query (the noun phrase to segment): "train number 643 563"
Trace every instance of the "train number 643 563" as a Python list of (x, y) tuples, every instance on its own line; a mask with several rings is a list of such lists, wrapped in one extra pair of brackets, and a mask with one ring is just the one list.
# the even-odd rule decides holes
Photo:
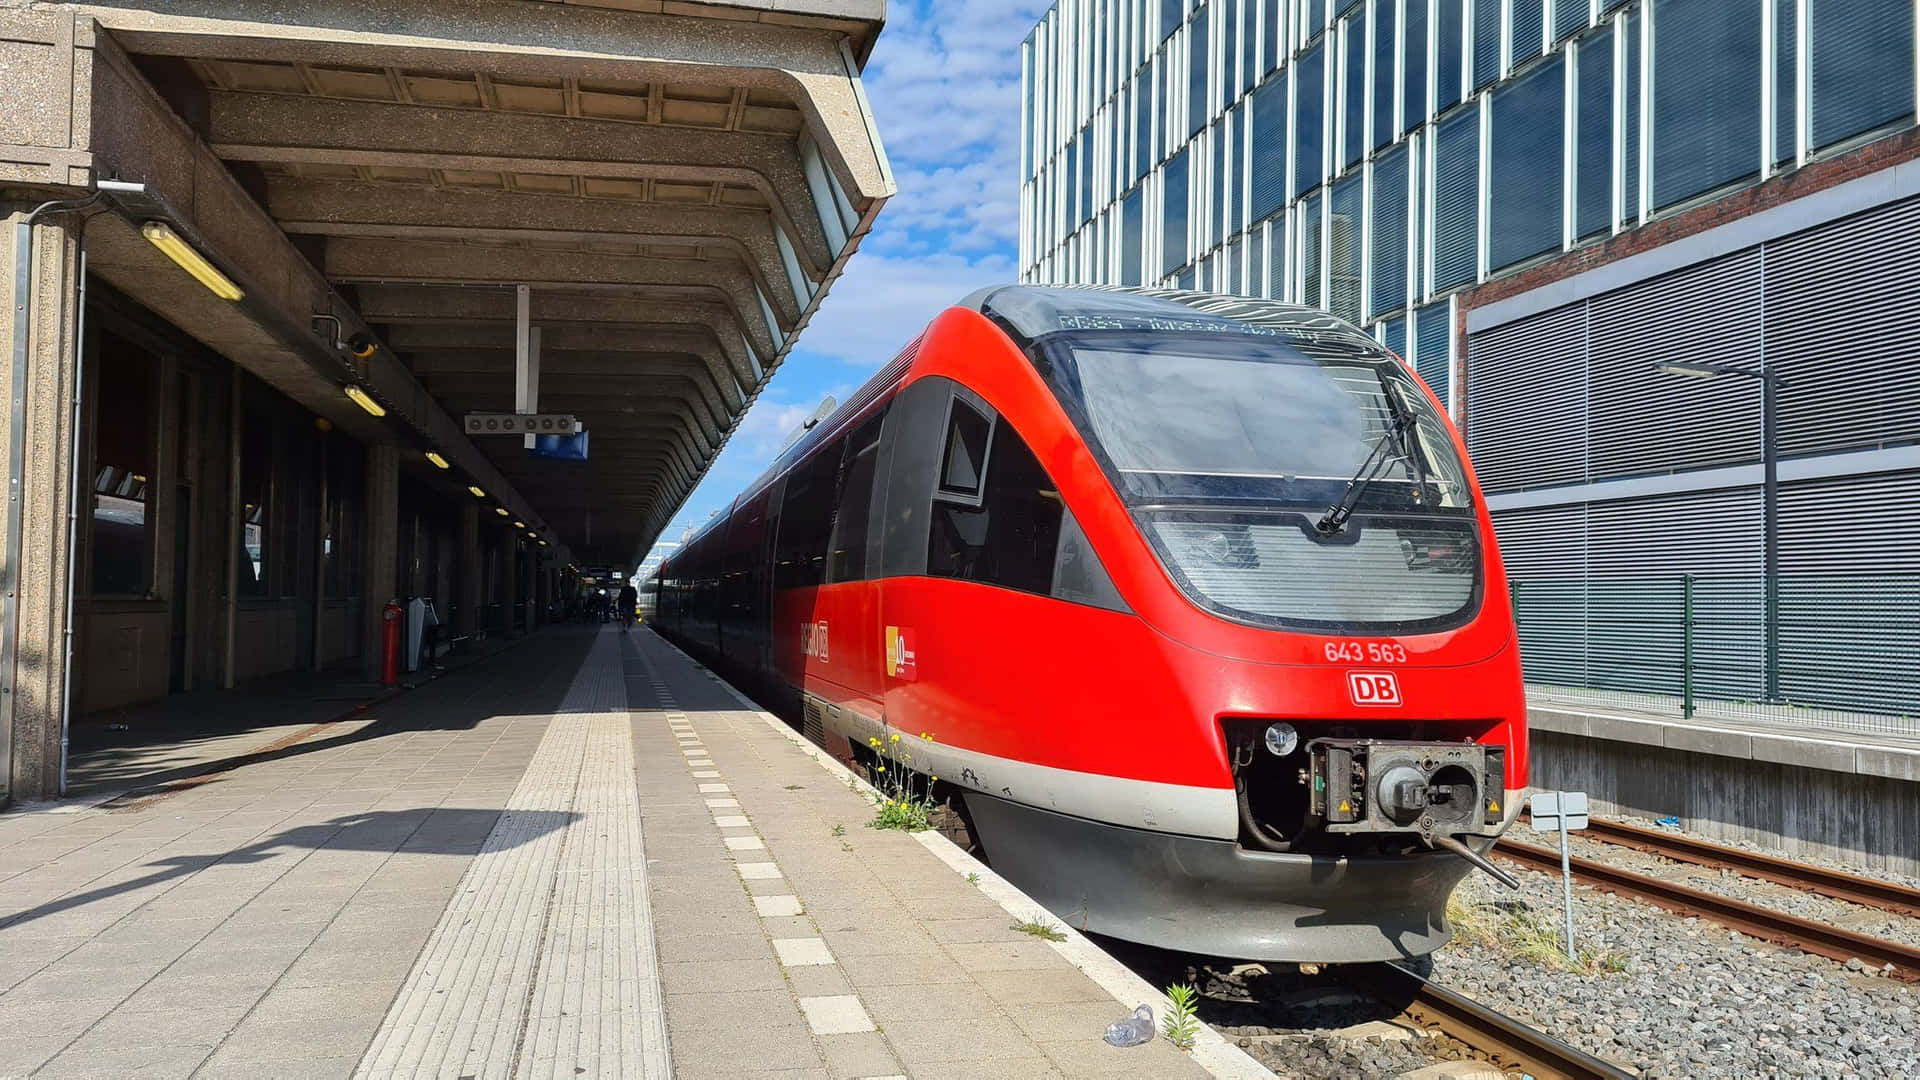
[(1405, 663), (1407, 656), (1404, 646), (1393, 642), (1363, 642), (1349, 640), (1325, 642), (1324, 651), (1327, 661), (1334, 663)]

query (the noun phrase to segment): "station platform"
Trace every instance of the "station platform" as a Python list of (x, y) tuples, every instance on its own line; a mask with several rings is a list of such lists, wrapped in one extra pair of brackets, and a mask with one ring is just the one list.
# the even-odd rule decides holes
[[(1101, 1042), (1106, 1025), (1159, 994), (938, 835), (870, 830), (872, 804), (846, 770), (649, 632), (554, 626), (486, 662), (288, 739), (260, 725), (273, 750), (197, 764), (190, 777), (99, 799), (32, 805), (0, 816), (0, 1077), (1116, 1077), (1263, 1076), (1260, 1066), (1208, 1030), (1190, 1055), (1159, 1041), (1122, 1051)], [(1037, 917), (1060, 929), (1063, 942), (1028, 936), (1014, 925)]]

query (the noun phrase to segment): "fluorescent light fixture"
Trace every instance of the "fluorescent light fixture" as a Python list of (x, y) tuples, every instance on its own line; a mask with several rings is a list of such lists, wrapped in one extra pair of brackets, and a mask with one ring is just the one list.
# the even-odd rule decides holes
[(503, 507), (495, 507), (494, 509), (497, 515), (504, 517), (510, 516), (508, 510)]
[(478, 486), (470, 484), (467, 489), (477, 498), (486, 498), (486, 492)]
[(365, 390), (356, 384), (349, 384), (344, 387), (344, 394), (369, 414), (375, 417), (385, 417), (387, 410), (370, 396)]
[(439, 469), (446, 470), (450, 468), (450, 464), (442, 455), (435, 451), (430, 450), (424, 453), (425, 459)]
[(203, 256), (183, 240), (165, 223), (158, 221), (148, 221), (141, 228), (142, 235), (172, 261), (220, 298), (229, 301), (238, 301), (246, 295), (235, 283), (216, 268)]
[(524, 529), (526, 527), (523, 521), (516, 520), (512, 523), (515, 527)]

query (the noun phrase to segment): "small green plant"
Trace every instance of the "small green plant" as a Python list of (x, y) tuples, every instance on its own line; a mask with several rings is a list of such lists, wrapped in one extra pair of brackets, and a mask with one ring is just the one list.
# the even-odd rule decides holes
[(795, 790), (803, 790), (803, 785), (795, 784), (785, 785), (785, 790), (793, 791)]
[(844, 824), (835, 824), (832, 828), (832, 835), (836, 837), (843, 837), (845, 834), (845, 828)]
[(1199, 1029), (1199, 1022), (1196, 1015), (1197, 989), (1189, 984), (1174, 984), (1165, 990), (1172, 1007), (1163, 1016), (1163, 1037), (1178, 1050), (1189, 1051), (1193, 1048)]
[(1575, 958), (1568, 958), (1559, 920), (1544, 917), (1525, 904), (1515, 904), (1503, 912), (1490, 911), (1456, 895), (1448, 902), (1447, 921), (1454, 928), (1456, 940), (1466, 944), (1483, 945), (1550, 970), (1586, 974), (1620, 974), (1627, 970), (1627, 957), (1617, 949), (1592, 946), (1576, 950)]
[[(888, 733), (883, 737), (869, 737), (869, 747), (878, 758), (873, 767), (876, 787), (879, 792), (876, 802), (876, 817), (868, 826), (880, 829), (896, 829), (912, 832), (923, 831), (931, 827), (931, 817), (936, 805), (931, 794), (931, 784), (938, 781), (938, 775), (931, 776), (924, 787), (916, 780), (912, 752), (902, 744), (898, 733)], [(931, 734), (923, 733), (918, 737), (924, 741), (933, 742)]]
[(1040, 916), (1036, 917), (1025, 922), (1012, 924), (1010, 929), (1052, 942), (1066, 941), (1066, 934)]
[(976, 872), (971, 872), (967, 875), (966, 879), (969, 884), (977, 887), (980, 884), (981, 878), (980, 874)]

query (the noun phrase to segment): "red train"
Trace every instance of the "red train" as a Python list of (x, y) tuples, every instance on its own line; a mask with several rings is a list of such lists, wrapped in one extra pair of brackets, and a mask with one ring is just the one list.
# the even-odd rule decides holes
[(1445, 899), (1511, 819), (1528, 774), (1525, 714), (1515, 629), (1492, 529), (1457, 435), (1426, 387), (1375, 340), (1317, 310), (1200, 293), (1012, 286), (983, 291), (947, 312), (659, 569), (652, 625), (847, 758), (893, 731), (913, 739), (915, 763), (956, 792), (992, 866), (1074, 926), (1132, 941), (1211, 955), (1282, 961), (1362, 961), (1421, 955), (1446, 941)]

